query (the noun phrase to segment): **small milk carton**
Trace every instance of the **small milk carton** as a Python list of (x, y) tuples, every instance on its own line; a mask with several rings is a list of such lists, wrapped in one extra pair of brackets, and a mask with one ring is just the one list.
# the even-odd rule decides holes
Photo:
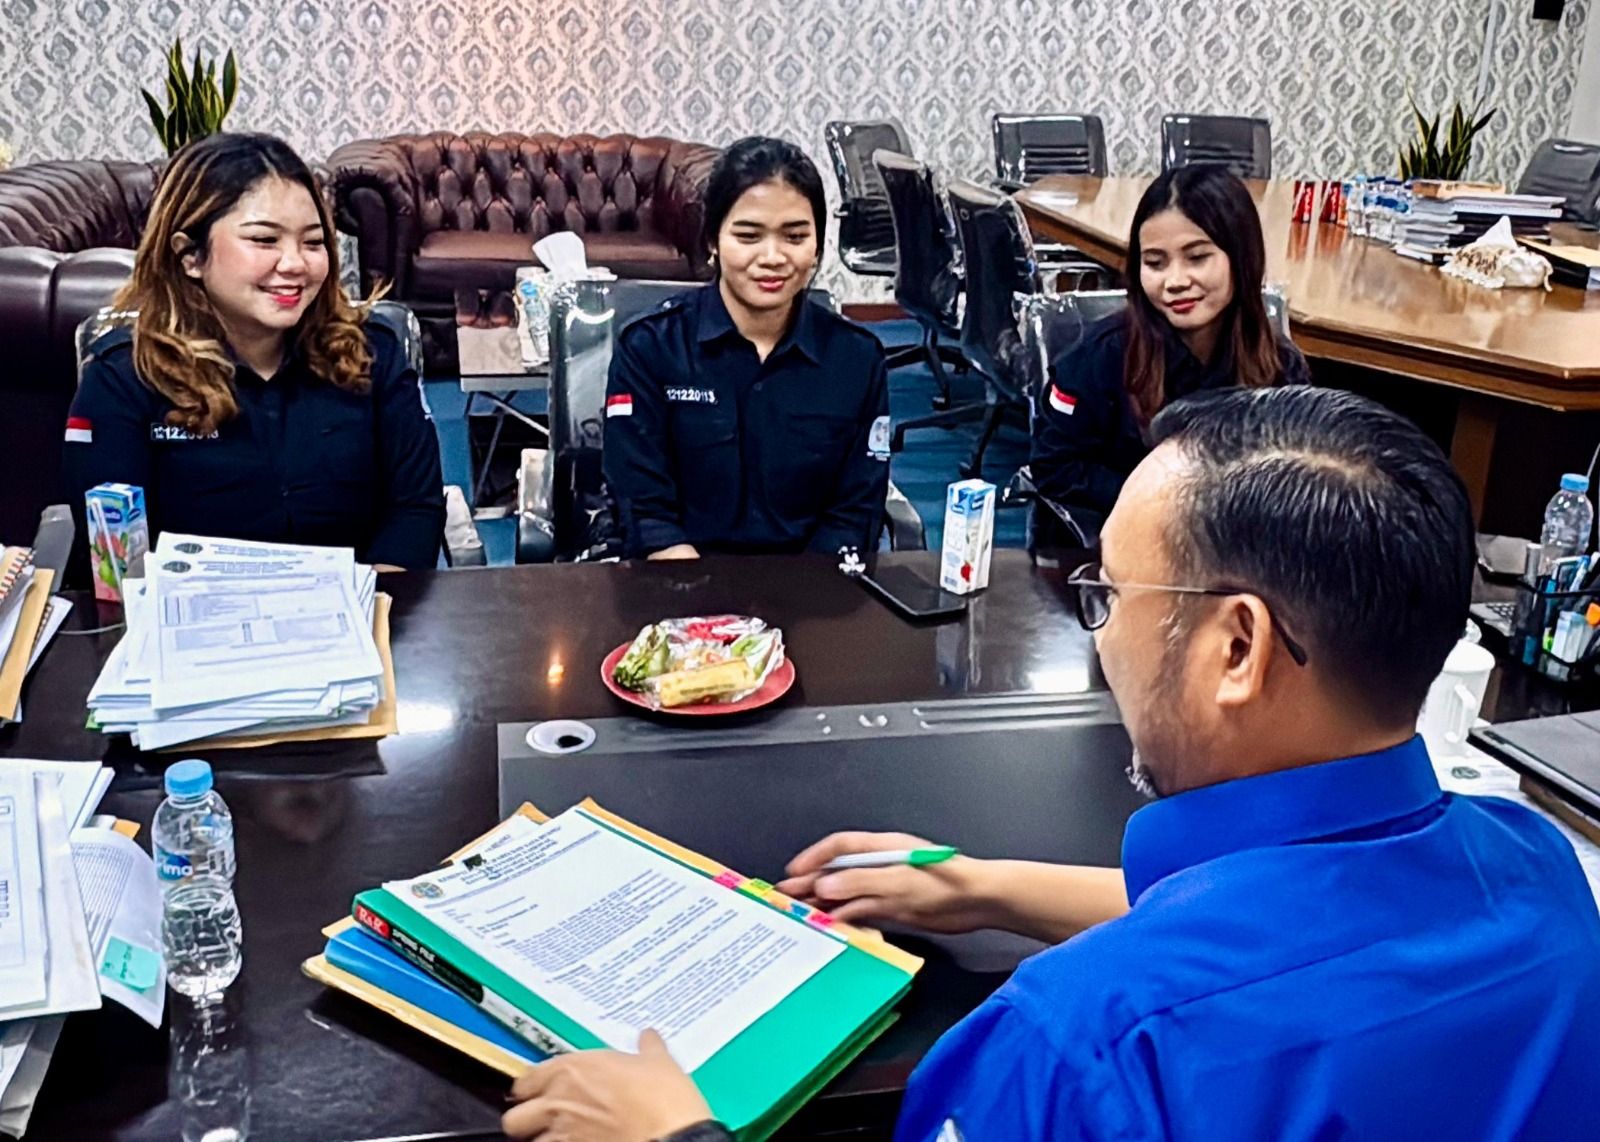
[(142, 578), (144, 558), (149, 549), (149, 537), (143, 488), (117, 483), (103, 483), (85, 492), (85, 512), (95, 593), (97, 600), (116, 602), (122, 601), (122, 583), (125, 578)]
[(953, 483), (948, 487), (941, 566), (940, 586), (947, 591), (963, 595), (984, 589), (988, 583), (993, 540), (996, 499), (995, 485), (976, 479)]

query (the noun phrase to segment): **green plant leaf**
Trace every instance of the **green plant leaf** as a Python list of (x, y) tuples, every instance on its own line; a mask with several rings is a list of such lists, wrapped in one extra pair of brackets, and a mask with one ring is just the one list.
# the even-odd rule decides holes
[(238, 73), (237, 64), (234, 52), (230, 49), (225, 59), (222, 82), (222, 97), (223, 103), (221, 115), (224, 119), (230, 113), (237, 93), (238, 79)]
[(157, 136), (162, 142), (165, 148), (166, 116), (157, 99), (147, 91), (141, 88), (141, 92), (150, 114), (152, 125)]

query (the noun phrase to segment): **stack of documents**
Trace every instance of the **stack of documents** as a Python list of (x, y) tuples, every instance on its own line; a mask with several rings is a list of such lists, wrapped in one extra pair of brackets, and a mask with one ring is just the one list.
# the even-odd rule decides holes
[(20, 698), (23, 682), (67, 616), (72, 604), (52, 594), (54, 572), (35, 568), (32, 549), (20, 547), (0, 547), (0, 725), (23, 720)]
[(127, 836), (102, 825), (92, 814), (111, 779), (111, 771), (96, 763), (0, 759), (0, 901), (0, 1049), (0, 1132), (19, 1136), (24, 1133), (66, 1013), (100, 1008), (103, 996), (116, 1000), (159, 1029), (166, 992), (160, 933), (160, 892), (152, 859)]
[(330, 926), (326, 953), (305, 962), (306, 974), (373, 1005), (510, 1076), (552, 1053), (606, 1047), (633, 1052), (643, 1029), (659, 1031), (676, 1061), (691, 1074), (718, 1118), (746, 1142), (764, 1140), (895, 1020), (893, 1005), (906, 993), (921, 961), (859, 930), (630, 824), (588, 801), (550, 820), (529, 806), (432, 872), (357, 895), (352, 918)]
[(355, 562), (352, 549), (253, 544), (165, 532), (146, 564), (146, 578), (124, 583), (125, 634), (107, 660), (87, 699), (94, 724), (105, 733), (127, 732), (141, 749), (154, 750), (206, 739), (221, 739), (217, 744), (254, 744), (288, 735), (317, 736), (335, 728), (389, 732), (392, 727), (393, 681), (387, 662), (387, 597), (377, 595), (374, 569)]
[(1439, 198), (1416, 197), (1400, 222), (1400, 231), (1396, 244), (1397, 251), (1444, 252), (1467, 245), (1480, 238), (1503, 217), (1508, 218), (1516, 237), (1540, 240), (1548, 238), (1550, 222), (1560, 218), (1563, 197), (1553, 196), (1478, 193)]

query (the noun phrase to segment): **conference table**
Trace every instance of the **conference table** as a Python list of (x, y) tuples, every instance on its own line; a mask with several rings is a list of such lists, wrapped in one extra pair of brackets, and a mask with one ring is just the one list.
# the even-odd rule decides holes
[[(1443, 274), (1439, 269), (1395, 254), (1387, 245), (1351, 235), (1342, 225), (1293, 223), (1294, 185), (1287, 182), (1250, 182), (1250, 190), (1259, 207), (1267, 255), (1267, 281), (1287, 287), (1293, 340), (1314, 363), (1330, 362), (1453, 389), (1459, 394), (1450, 440), (1451, 454), (1481, 514), (1488, 493), (1498, 431), (1511, 404), (1567, 414), (1600, 411), (1600, 295), (1557, 284), (1552, 290), (1491, 290)], [(1015, 195), (1032, 229), (1052, 240), (1069, 243), (1103, 263), (1123, 271), (1131, 220), (1150, 179), (1049, 176)], [(1554, 242), (1596, 247), (1596, 233), (1558, 222), (1551, 228)], [(1493, 475), (1498, 482), (1516, 479), (1516, 463), (1502, 463)], [(1556, 486), (1540, 472), (1539, 492), (1547, 499)]]
[[(383, 1014), (306, 979), (299, 965), (322, 949), (321, 927), (348, 913), (355, 892), (423, 871), (499, 821), (497, 733), (502, 725), (557, 718), (616, 719), (634, 715), (601, 684), (599, 662), (648, 622), (678, 614), (755, 613), (781, 627), (799, 678), (773, 710), (736, 719), (728, 732), (757, 733), (764, 719), (874, 704), (979, 710), (1044, 695), (1109, 706), (1092, 646), (1060, 594), (1060, 572), (1035, 565), (1022, 551), (996, 551), (990, 584), (955, 621), (910, 624), (821, 557), (710, 558), (697, 562), (549, 565), (388, 574), (399, 732), (385, 739), (147, 755), (84, 728), (84, 697), (118, 633), (57, 636), (24, 691), (25, 722), (0, 731), (0, 756), (105, 761), (117, 774), (101, 811), (139, 823), (146, 845), (165, 765), (183, 756), (207, 757), (235, 817), (245, 966), (227, 999), (247, 1045), (252, 1137), (290, 1142), (497, 1138), (507, 1080)], [(908, 826), (977, 854), (1115, 864), (1123, 821), (1140, 803), (1125, 778), (1127, 739), (1112, 711), (1077, 731), (1057, 720), (1042, 756), (973, 748), (896, 762), (905, 772), (816, 783), (760, 765), (716, 769), (692, 755), (668, 769), (660, 756), (641, 756), (635, 773), (591, 788), (582, 755), (553, 760), (564, 799), (594, 793), (604, 806), (763, 879), (776, 880), (795, 845), (824, 828)], [(1017, 960), (1040, 946), (994, 935), (926, 939), (891, 936), (927, 961), (893, 1026), (782, 1131), (780, 1138), (888, 1138), (908, 1076), (934, 1040), (998, 987)], [(186, 1108), (167, 1035), (110, 1006), (69, 1018), (27, 1135), (30, 1142), (169, 1142)], [(1515, 670), (1494, 682), (1484, 712), (1493, 720), (1565, 711), (1575, 699)], [(67, 629), (93, 632), (120, 614), (79, 593)], [(904, 552), (880, 557), (936, 576), (936, 552)], [(777, 791), (792, 813), (760, 812)]]
[[(735, 612), (759, 615), (782, 627), (799, 679), (780, 705), (785, 709), (1047, 692), (1103, 692), (1088, 639), (1057, 595), (1054, 572), (1035, 568), (1023, 552), (997, 551), (990, 586), (956, 622), (908, 624), (823, 557), (709, 558), (701, 562), (530, 566), (383, 575), (379, 588), (391, 594), (399, 732), (387, 739), (148, 755), (84, 729), (84, 698), (117, 633), (56, 638), (27, 686), (24, 723), (0, 733), (0, 756), (106, 760), (118, 775), (101, 810), (140, 823), (145, 844), (166, 763), (186, 755), (209, 758), (237, 822), (238, 892), (245, 933), (243, 973), (231, 990), (250, 1044), (252, 1136), (279, 1142), (495, 1137), (508, 1081), (374, 1010), (303, 977), (299, 964), (322, 949), (321, 927), (348, 913), (355, 892), (426, 869), (498, 822), (496, 728), (503, 722), (627, 716), (628, 710), (600, 683), (599, 662), (647, 622), (674, 615)], [(69, 1020), (27, 1136), (29, 1140), (174, 1140), (182, 1106), (169, 1070), (167, 1038), (111, 1005)], [(902, 944), (928, 960), (895, 1025), (787, 1127), (783, 1137), (888, 1136), (909, 1073), (932, 1042), (998, 985), (1021, 950), (902, 939)], [(690, 846), (741, 820), (732, 837), (757, 856), (740, 871), (775, 881), (792, 846), (761, 847), (775, 830), (746, 817), (753, 784), (710, 790), (697, 817), (663, 818), (636, 795), (648, 785), (642, 768), (639, 787), (596, 791), (603, 803)], [(817, 825), (886, 827), (917, 798), (891, 784), (857, 799), (820, 787), (800, 809)], [(1046, 828), (997, 819), (963, 846), (976, 853), (1072, 858), (1052, 834), (1060, 814)], [(977, 814), (1006, 759), (969, 759), (922, 783), (958, 789)], [(1109, 761), (1100, 783), (1124, 815), (1138, 804), (1122, 773), (1126, 754)], [(68, 629), (88, 630), (115, 619), (114, 612), (78, 595)], [(937, 577), (934, 552), (887, 555)], [(1094, 855), (1114, 864), (1120, 816)], [(767, 789), (775, 775), (753, 771), (748, 781)]]

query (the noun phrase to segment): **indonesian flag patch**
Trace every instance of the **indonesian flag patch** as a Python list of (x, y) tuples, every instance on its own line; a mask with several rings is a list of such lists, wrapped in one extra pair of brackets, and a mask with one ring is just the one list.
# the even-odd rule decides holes
[(1076, 408), (1077, 398), (1062, 391), (1058, 385), (1051, 384), (1048, 397), (1050, 406), (1057, 411), (1065, 415), (1073, 415)]
[(67, 420), (64, 441), (70, 443), (79, 443), (88, 444), (92, 443), (92, 423), (89, 419), (81, 417), (71, 417)]
[(605, 411), (606, 417), (631, 416), (633, 412), (633, 397), (629, 394), (618, 394), (607, 398)]

